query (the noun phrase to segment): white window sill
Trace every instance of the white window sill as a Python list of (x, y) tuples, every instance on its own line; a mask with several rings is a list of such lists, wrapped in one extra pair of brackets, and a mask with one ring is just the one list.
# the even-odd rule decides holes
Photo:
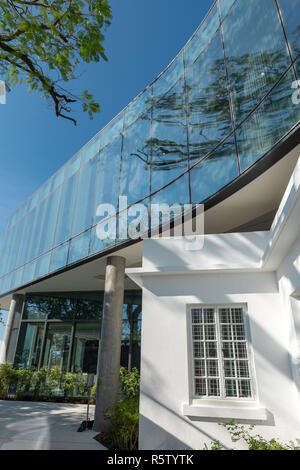
[(221, 405), (219, 404), (207, 406), (205, 404), (201, 405), (195, 405), (183, 404), (183, 415), (187, 417), (205, 418), (218, 419), (220, 420), (225, 419), (231, 419), (252, 421), (268, 421), (268, 409), (260, 407), (254, 405), (250, 406), (248, 405), (244, 407), (242, 403), (238, 405), (230, 406), (230, 404), (225, 404), (228, 406)]

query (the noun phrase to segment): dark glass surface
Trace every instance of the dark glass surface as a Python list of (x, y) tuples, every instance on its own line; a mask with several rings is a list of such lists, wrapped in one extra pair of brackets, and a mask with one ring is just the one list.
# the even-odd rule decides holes
[(44, 331), (44, 323), (22, 323), (21, 326), (19, 335), (17, 348), (14, 361), (14, 367), (21, 368), (38, 367), (39, 360), (41, 351)]
[(69, 356), (70, 352), (70, 345), (72, 325), (69, 323), (52, 323), (47, 325), (47, 329), (45, 347), (43, 354), (43, 365), (51, 368), (56, 366), (60, 369), (67, 369)]
[(71, 371), (76, 373), (80, 372), (87, 373), (92, 373), (96, 374), (97, 370), (98, 348), (99, 345), (101, 322), (82, 322), (76, 324), (74, 339), (73, 353)]
[[(292, 52), (295, 60), (300, 52), (300, 24), (299, 20), (300, 4), (300, 0), (278, 0), (283, 19), (284, 25)], [(300, 69), (298, 64), (298, 66), (298, 72)]]
[(150, 115), (148, 112), (138, 120), (129, 128), (127, 130), (124, 136), (122, 159), (120, 191), (120, 196), (126, 196), (128, 201), (128, 206), (140, 200), (149, 195), (150, 189), (150, 165), (151, 161), (150, 128)]
[(207, 158), (197, 165), (191, 172), (191, 182), (192, 200), (193, 204), (198, 204), (202, 202), (238, 176), (238, 167), (236, 151), (234, 139), (232, 138), (214, 152)]
[(224, 56), (220, 33), (218, 32), (209, 46), (190, 69), (187, 72), (186, 76), (188, 99), (189, 139), (189, 148), (191, 163), (193, 164), (209, 152), (222, 140), (233, 131), (230, 111), (228, 85), (224, 60)]
[(291, 70), (272, 93), (250, 118), (243, 125), (237, 132), (237, 138), (242, 172), (252, 165), (281, 139), (293, 126), (300, 118), (300, 106), (294, 105), (292, 101), (292, 93), (291, 84), (293, 81), (293, 73)]
[(155, 192), (176, 178), (188, 169), (188, 158), (187, 141), (186, 122), (185, 103), (184, 80), (180, 79), (176, 86), (169, 91), (163, 98), (155, 102), (153, 114), (152, 137), (151, 192)]
[(236, 123), (240, 123), (253, 109), (273, 86), (290, 64), (290, 60), (276, 5), (274, 0), (247, 0), (247, 2), (241, 1), (236, 2), (230, 14), (223, 23), (224, 39), (228, 65), (234, 112)]
[[(97, 367), (98, 345), (100, 337), (103, 302), (103, 291), (75, 294), (37, 295), (27, 296), (19, 335), (14, 363), (18, 367), (26, 367), (33, 366), (38, 367), (41, 361), (42, 365), (50, 367), (57, 366), (61, 369), (68, 369), (73, 372), (95, 373)], [(141, 291), (125, 291), (123, 312), (121, 365), (129, 368), (140, 366), (141, 322), (142, 317), (141, 306)], [(46, 333), (44, 342), (44, 332), (46, 327)]]

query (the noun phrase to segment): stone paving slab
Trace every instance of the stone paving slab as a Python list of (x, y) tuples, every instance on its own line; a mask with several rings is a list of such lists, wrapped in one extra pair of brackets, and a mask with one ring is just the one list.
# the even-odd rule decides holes
[[(97, 434), (90, 430), (79, 433), (77, 430), (81, 422), (86, 419), (86, 405), (32, 402), (4, 401), (0, 400), (0, 450), (105, 450), (105, 448), (92, 438)], [(90, 416), (93, 420), (94, 406), (90, 406)]]

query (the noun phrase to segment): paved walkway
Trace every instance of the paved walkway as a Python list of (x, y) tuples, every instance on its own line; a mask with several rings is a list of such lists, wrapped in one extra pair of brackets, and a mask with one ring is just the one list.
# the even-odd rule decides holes
[[(77, 429), (86, 416), (86, 406), (82, 405), (9, 401), (0, 401), (0, 450), (104, 450), (106, 449), (92, 438), (97, 434), (92, 431), (77, 432)], [(90, 406), (90, 415), (92, 420), (94, 411), (94, 407)]]

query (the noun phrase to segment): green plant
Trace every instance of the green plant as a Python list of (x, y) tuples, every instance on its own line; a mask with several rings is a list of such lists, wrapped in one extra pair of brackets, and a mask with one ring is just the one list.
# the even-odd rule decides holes
[[(300, 440), (297, 440), (298, 446), (293, 442), (289, 442), (289, 444), (282, 443), (278, 440), (274, 438), (267, 440), (261, 436), (257, 434), (252, 433), (256, 425), (245, 426), (236, 424), (234, 420), (230, 420), (230, 423), (219, 423), (229, 432), (232, 442), (235, 443), (241, 441), (247, 444), (248, 450), (253, 451), (257, 450), (261, 451), (296, 450), (300, 450)], [(205, 443), (204, 450), (224, 450), (224, 448), (219, 441), (212, 441), (210, 449)]]
[(140, 396), (139, 395), (140, 385), (140, 374), (137, 368), (133, 368), (132, 371), (128, 371), (128, 369), (124, 367), (120, 367), (120, 389), (121, 397), (127, 398)]
[(100, 106), (86, 89), (79, 96), (66, 88), (70, 81), (75, 79), (83, 63), (98, 63), (101, 59), (107, 60), (104, 49), (104, 32), (110, 24), (112, 16), (111, 8), (107, 0), (57, 0), (53, 1), (23, 0), (0, 0), (0, 72), (9, 92), (13, 87), (23, 83), (29, 86), (29, 91), (35, 91), (52, 103), (56, 116), (71, 120), (76, 124), (76, 120), (69, 116), (72, 107), (77, 101), (81, 102), (83, 110), (88, 112), (90, 118), (100, 111)]
[(35, 369), (33, 368), (28, 368), (30, 369), (26, 369), (14, 370), (15, 379), (16, 393), (17, 398), (21, 398), (25, 395), (32, 389), (33, 379), (35, 373)]
[(11, 363), (5, 363), (0, 365), (0, 399), (5, 399), (7, 395), (9, 387), (14, 383), (16, 375)]
[(106, 414), (106, 418), (110, 423), (110, 429), (101, 435), (101, 442), (112, 450), (137, 450), (138, 448), (139, 409), (139, 401), (138, 397), (130, 397), (121, 401), (117, 401)]

